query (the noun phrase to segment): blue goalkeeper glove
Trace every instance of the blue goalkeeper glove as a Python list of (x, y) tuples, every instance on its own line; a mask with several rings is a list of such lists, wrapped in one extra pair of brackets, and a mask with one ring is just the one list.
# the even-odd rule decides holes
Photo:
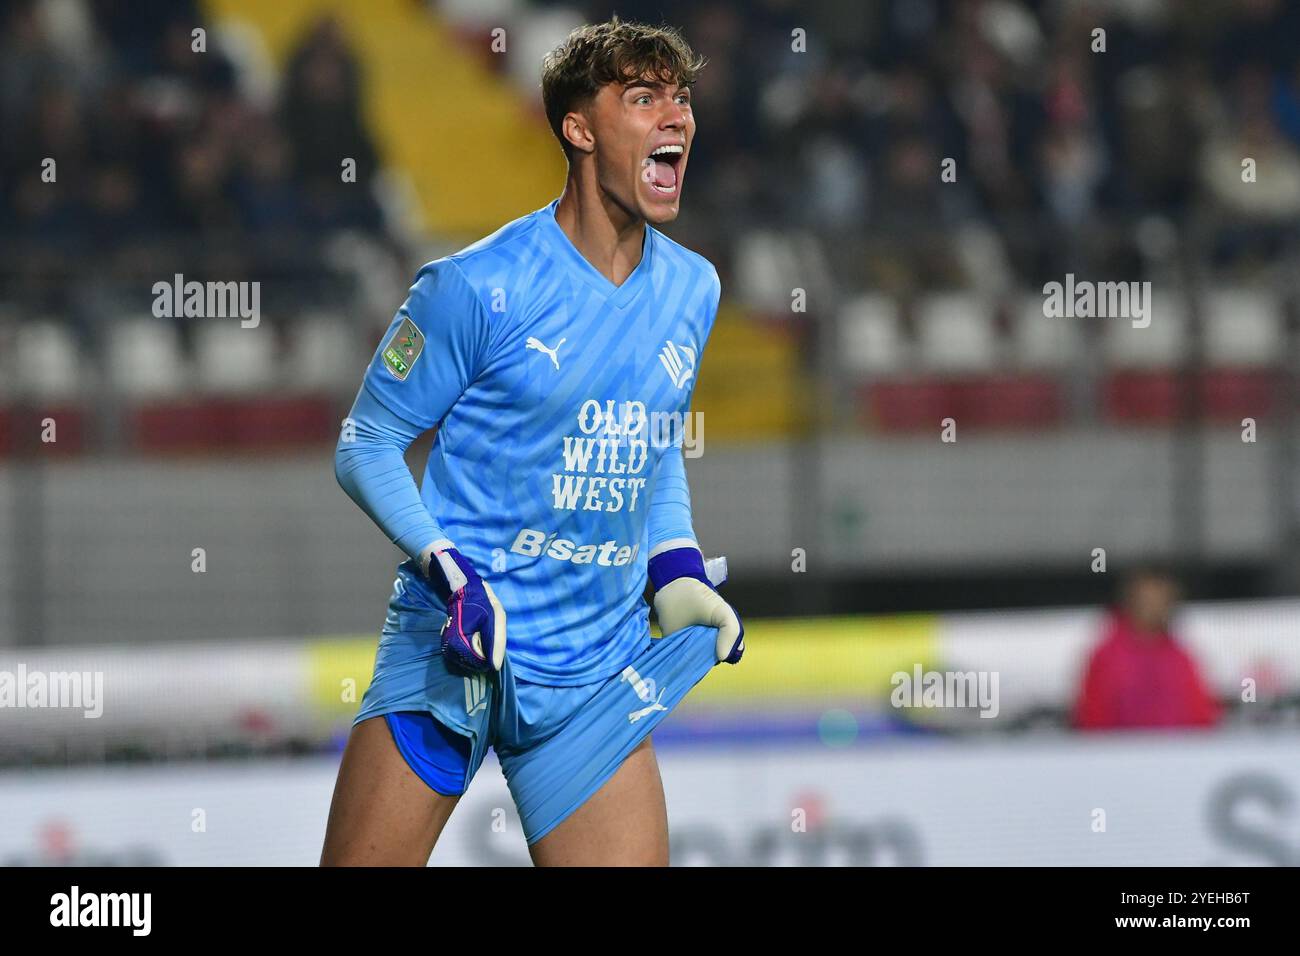
[(712, 580), (708, 573), (701, 552), (692, 546), (666, 550), (650, 558), (648, 564), (648, 574), (655, 589), (654, 604), (662, 633), (666, 635), (691, 625), (714, 626), (718, 631), (715, 653), (718, 661), (734, 664), (740, 660), (744, 650), (744, 629), (737, 613), (717, 592), (715, 582), (720, 585), (726, 578), (725, 559), (713, 559), (717, 571)]
[(432, 551), (428, 564), (427, 575), (447, 607), (448, 618), (441, 632), (441, 646), (443, 655), (450, 667), (471, 673), (499, 671), (504, 661), (506, 645), (506, 616), (504, 610), (486, 581), (480, 578), (470, 562), (453, 547)]

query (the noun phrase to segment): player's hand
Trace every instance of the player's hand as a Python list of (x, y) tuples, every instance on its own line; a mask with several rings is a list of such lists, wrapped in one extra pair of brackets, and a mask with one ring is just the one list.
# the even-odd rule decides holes
[(701, 553), (691, 546), (663, 552), (649, 559), (649, 576), (655, 588), (654, 605), (662, 632), (666, 635), (692, 625), (716, 627), (718, 632), (715, 652), (718, 661), (735, 665), (744, 653), (743, 625), (736, 611), (721, 597), (707, 574)]
[(480, 578), (470, 562), (453, 547), (432, 553), (428, 571), (430, 580), (441, 587), (449, 615), (441, 634), (442, 654), (450, 667), (472, 673), (499, 671), (504, 661), (506, 644), (506, 614), (487, 582)]

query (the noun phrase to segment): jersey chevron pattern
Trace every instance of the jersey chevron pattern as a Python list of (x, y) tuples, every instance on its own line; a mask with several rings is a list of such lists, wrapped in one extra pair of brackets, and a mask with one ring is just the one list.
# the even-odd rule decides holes
[[(421, 489), (422, 500), (446, 535), (491, 585), (508, 614), (508, 652), (514, 673), (528, 681), (559, 686), (590, 683), (618, 672), (649, 643), (648, 607), (642, 597), (646, 582), (647, 522), (660, 458), (681, 432), (721, 293), (717, 273), (708, 261), (647, 226), (641, 262), (623, 284), (617, 287), (585, 260), (556, 223), (554, 202), (461, 251), (423, 266), (370, 364), (363, 386), (393, 413), (423, 428), (438, 426)], [(398, 570), (403, 586), (428, 600), (437, 600), (409, 561)]]

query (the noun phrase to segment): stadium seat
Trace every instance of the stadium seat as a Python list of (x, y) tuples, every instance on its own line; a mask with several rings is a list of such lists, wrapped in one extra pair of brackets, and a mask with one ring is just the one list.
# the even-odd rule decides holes
[[(34, 407), (21, 408), (0, 406), (0, 457), (17, 454), (43, 458), (74, 456), (85, 451), (94, 422), (83, 404), (76, 399), (53, 399), (37, 401)], [(46, 431), (52, 423), (54, 431)]]
[(1200, 385), (1204, 416), (1210, 421), (1238, 426), (1244, 418), (1263, 419), (1276, 414), (1281, 405), (1283, 379), (1280, 370), (1255, 367), (1245, 367), (1209, 369), (1201, 376)]
[(1205, 314), (1205, 343), (1207, 364), (1217, 367), (1244, 367), (1276, 364), (1282, 354), (1284, 339), (1279, 303), (1267, 293), (1241, 289), (1219, 289), (1207, 295)]
[(937, 435), (941, 420), (954, 414), (947, 384), (933, 379), (916, 380), (894, 379), (870, 382), (861, 388), (860, 393), (864, 422), (871, 429), (887, 432), (929, 431)]
[(868, 426), (887, 432), (937, 432), (943, 419), (951, 417), (963, 427), (984, 430), (1025, 430), (1057, 427), (1063, 419), (1065, 404), (1060, 383), (1052, 377), (1043, 375), (981, 375), (952, 378), (891, 379), (871, 382), (859, 392)]
[(1012, 317), (1011, 342), (1012, 359), (1017, 366), (1028, 369), (1045, 370), (1058, 370), (1068, 368), (1082, 354), (1082, 331), (1080, 320), (1063, 317), (1050, 317), (1044, 314), (1044, 299), (1041, 293), (1022, 297), (1015, 305)]
[(341, 317), (327, 314), (309, 314), (296, 321), (289, 329), (289, 353), (284, 363), (287, 371), (284, 385), (307, 390), (337, 390), (342, 384), (358, 381), (371, 354), (357, 340), (350, 327)]
[(182, 353), (177, 329), (172, 322), (148, 317), (138, 317), (117, 322), (107, 332), (107, 366), (110, 383), (122, 394), (135, 397), (175, 394), (184, 390), (189, 378), (186, 372), (186, 361)]
[(89, 372), (81, 358), (81, 351), (74, 335), (63, 323), (47, 320), (37, 320), (20, 325), (16, 338), (16, 368), (15, 377), (19, 391), (28, 396), (43, 400), (67, 398), (76, 394), (84, 386), (84, 375)]
[(875, 374), (892, 374), (911, 366), (911, 347), (901, 334), (898, 303), (890, 297), (879, 294), (866, 294), (850, 301), (843, 307), (840, 316), (840, 357), (844, 370), (852, 376)]
[(957, 293), (929, 296), (918, 303), (916, 315), (920, 365), (927, 370), (942, 372), (979, 372), (992, 370), (998, 362), (998, 345), (988, 304), (978, 296)]
[(1048, 375), (984, 375), (976, 378), (953, 381), (948, 388), (954, 419), (967, 428), (1011, 430), (1052, 428), (1062, 423), (1065, 407), (1062, 385), (1056, 377)]
[[(445, 14), (462, 21), (470, 17), (480, 28), (496, 26), (504, 22), (511, 22), (510, 49), (507, 65), (516, 88), (525, 94), (532, 94), (538, 82), (537, 65), (564, 40), (576, 23), (574, 11), (563, 7), (540, 7), (524, 4), (515, 5), (508, 0), (453, 0), (440, 4)], [(517, 6), (509, 11), (492, 8), (504, 6)]]
[(1177, 367), (1186, 356), (1188, 323), (1182, 292), (1177, 289), (1154, 293), (1150, 305), (1149, 324), (1144, 327), (1134, 327), (1132, 318), (1118, 317), (1078, 320), (1104, 323), (1103, 337), (1105, 354), (1111, 367), (1118, 369), (1151, 370)]
[(793, 288), (807, 289), (810, 284), (808, 277), (813, 270), (803, 268), (800, 245), (790, 236), (757, 230), (738, 239), (735, 252), (736, 274), (736, 288), (744, 290), (743, 297), (747, 304), (763, 309), (789, 313), (791, 306)]
[[(1277, 413), (1282, 392), (1280, 373), (1263, 368), (1208, 369), (1189, 379), (1175, 371), (1123, 370), (1110, 374), (1103, 385), (1103, 407), (1106, 420), (1116, 424), (1170, 425), (1186, 417), (1196, 417), (1207, 422), (1237, 426), (1245, 418), (1267, 418)], [(1187, 388), (1194, 388), (1196, 393), (1186, 393)]]
[(335, 438), (341, 413), (334, 402), (325, 396), (298, 396), (258, 395), (243, 397), (225, 396), (162, 402), (145, 402), (129, 410), (125, 429), (132, 447), (137, 451), (155, 453), (189, 453), (239, 449), (267, 452), (280, 449), (318, 446)]
[(1111, 372), (1102, 385), (1102, 404), (1104, 418), (1111, 423), (1167, 426), (1178, 420), (1185, 405), (1182, 393), (1182, 383), (1177, 373), (1171, 370), (1128, 369)]
[(195, 334), (198, 385), (205, 391), (220, 393), (247, 393), (271, 386), (277, 379), (274, 332), (265, 322), (253, 328), (244, 328), (235, 319), (212, 319), (200, 321)]

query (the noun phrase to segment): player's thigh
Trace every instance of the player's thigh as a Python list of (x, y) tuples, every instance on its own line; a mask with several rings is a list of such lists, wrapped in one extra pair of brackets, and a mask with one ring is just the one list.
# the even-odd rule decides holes
[(669, 838), (665, 799), (660, 775), (651, 740), (648, 736), (632, 751), (612, 777), (574, 812), (529, 849), (537, 866), (668, 866)]
[(321, 860), (322, 866), (345, 865), (424, 866), (459, 797), (436, 793), (413, 772), (397, 748), (384, 718), (377, 716), (354, 725), (345, 748), (332, 801)]

